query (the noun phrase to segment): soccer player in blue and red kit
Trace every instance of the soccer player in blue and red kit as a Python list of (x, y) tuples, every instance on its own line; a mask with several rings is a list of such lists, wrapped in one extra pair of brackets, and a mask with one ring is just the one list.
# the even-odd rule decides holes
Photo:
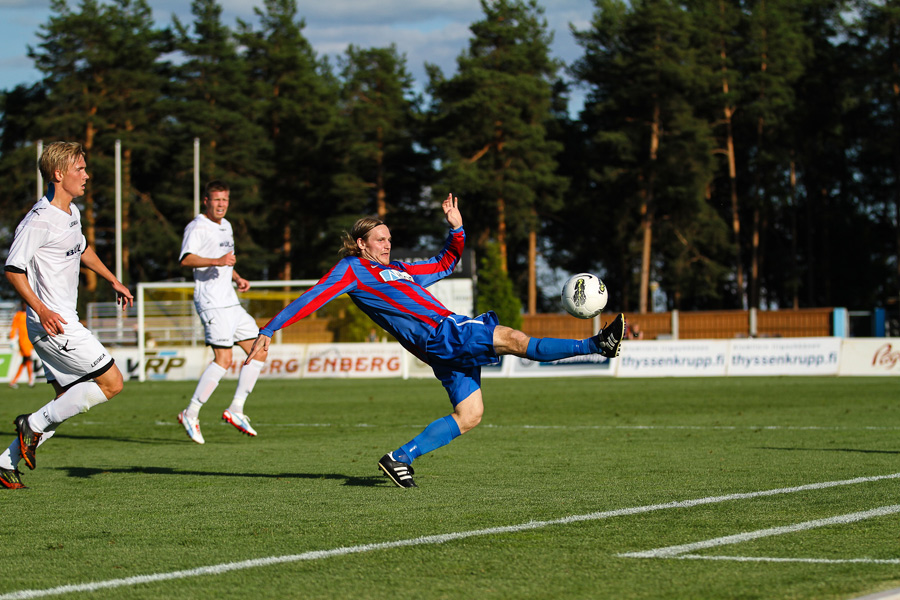
[(580, 355), (598, 353), (611, 359), (618, 355), (625, 328), (624, 315), (620, 314), (605, 328), (593, 337), (582, 340), (543, 338), (532, 338), (522, 332), (499, 324), (497, 316), (491, 311), (474, 318), (452, 313), (424, 288), (451, 274), (460, 259), (466, 239), (457, 199), (450, 194), (441, 205), (451, 230), (441, 252), (431, 259), (414, 263), (390, 262), (391, 238), (389, 228), (378, 218), (368, 217), (358, 220), (343, 242), (340, 261), (315, 285), (286, 307), (262, 328), (247, 357), (248, 363), (258, 353), (267, 352), (273, 333), (308, 316), (345, 292), (366, 315), (396, 338), (403, 347), (431, 367), (448, 392), (453, 408), (452, 413), (431, 423), (412, 440), (381, 458), (378, 465), (398, 487), (414, 487), (412, 462), (418, 457), (443, 446), (479, 424), (483, 413), (483, 402), (480, 384), (482, 366), (498, 362), (499, 356), (508, 354), (537, 361), (550, 361)]

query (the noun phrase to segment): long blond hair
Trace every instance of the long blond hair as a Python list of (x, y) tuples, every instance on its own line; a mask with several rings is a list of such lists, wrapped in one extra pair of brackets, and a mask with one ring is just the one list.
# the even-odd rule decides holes
[(339, 251), (341, 257), (353, 256), (360, 257), (362, 252), (357, 243), (357, 239), (365, 239), (373, 229), (385, 223), (376, 216), (369, 216), (358, 219), (354, 224), (349, 233), (345, 232), (342, 237), (342, 245)]

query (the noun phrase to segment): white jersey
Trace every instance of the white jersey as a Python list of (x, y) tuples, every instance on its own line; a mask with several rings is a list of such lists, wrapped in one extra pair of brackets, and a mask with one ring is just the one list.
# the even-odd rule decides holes
[[(68, 323), (78, 322), (77, 301), (81, 256), (86, 248), (86, 240), (82, 232), (79, 209), (74, 203), (70, 204), (70, 214), (52, 205), (46, 196), (38, 201), (16, 228), (12, 245), (7, 258), (6, 265), (26, 272), (29, 285), (38, 297), (48, 308), (57, 313)], [(29, 306), (27, 313), (29, 331), (44, 331), (36, 314)]]
[[(234, 251), (233, 229), (227, 219), (223, 218), (219, 224), (212, 221), (204, 214), (199, 214), (185, 228), (179, 261), (183, 259), (185, 255), (190, 254), (205, 258), (219, 258)], [(221, 308), (239, 304), (239, 300), (232, 284), (233, 267), (229, 266), (193, 268), (193, 274), (195, 282), (194, 301), (198, 311), (210, 308)]]

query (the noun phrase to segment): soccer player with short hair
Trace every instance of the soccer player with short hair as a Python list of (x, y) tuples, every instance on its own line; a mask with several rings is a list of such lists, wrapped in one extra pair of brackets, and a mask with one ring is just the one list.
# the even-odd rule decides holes
[[(230, 203), (230, 187), (222, 181), (212, 180), (205, 187), (204, 210), (185, 227), (180, 256), (181, 265), (193, 269), (195, 307), (204, 327), (206, 344), (213, 349), (214, 359), (202, 374), (188, 406), (177, 417), (190, 439), (199, 444), (206, 443), (199, 426), (199, 411), (208, 400), (231, 365), (233, 356), (232, 348), (237, 343), (247, 354), (259, 331), (256, 322), (241, 305), (235, 290), (234, 283), (240, 293), (250, 289), (250, 283), (239, 275), (234, 268), (236, 261), (232, 226), (225, 217)], [(223, 413), (222, 419), (249, 436), (258, 435), (244, 411), (245, 400), (252, 391), (265, 363), (266, 352), (258, 353), (254, 360), (247, 360), (241, 369), (235, 394), (230, 405)]]
[(133, 295), (109, 270), (87, 243), (82, 231), (79, 208), (72, 201), (83, 195), (87, 179), (85, 153), (81, 145), (73, 142), (54, 142), (46, 147), (40, 159), (40, 170), (44, 180), (50, 182), (47, 195), (41, 198), (17, 226), (5, 266), (6, 277), (28, 306), (26, 325), (28, 335), (44, 365), (46, 374), (56, 393), (56, 397), (34, 413), (19, 415), (14, 421), (18, 436), (0, 456), (0, 484), (9, 489), (24, 488), (17, 465), (22, 459), (31, 470), (36, 466), (35, 449), (53, 435), (60, 424), (72, 417), (112, 398), (123, 389), (123, 377), (109, 352), (94, 335), (80, 323), (76, 312), (80, 267), (87, 267), (109, 282), (123, 308), (133, 304)]
[(409, 442), (379, 459), (379, 467), (397, 487), (414, 488), (412, 462), (418, 457), (445, 445), (479, 424), (483, 413), (483, 402), (480, 383), (482, 366), (498, 362), (500, 355), (512, 355), (538, 361), (551, 361), (574, 356), (598, 353), (609, 358), (618, 356), (625, 329), (624, 315), (620, 314), (595, 336), (584, 340), (532, 338), (520, 331), (499, 324), (497, 316), (491, 311), (474, 318), (452, 313), (424, 288), (452, 273), (462, 254), (465, 236), (457, 199), (450, 194), (441, 205), (451, 229), (442, 251), (430, 260), (411, 263), (390, 260), (391, 238), (389, 228), (377, 216), (359, 219), (344, 240), (339, 262), (311, 288), (280, 312), (262, 328), (250, 351), (247, 360), (267, 351), (274, 332), (308, 316), (341, 294), (347, 293), (355, 304), (377, 324), (394, 336), (405, 349), (430, 366), (449, 394), (454, 412), (433, 422)]

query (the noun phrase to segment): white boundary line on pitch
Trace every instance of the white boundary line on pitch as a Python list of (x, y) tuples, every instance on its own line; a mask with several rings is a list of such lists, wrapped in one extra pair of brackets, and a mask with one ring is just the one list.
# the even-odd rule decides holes
[[(751, 431), (893, 431), (900, 430), (899, 426), (867, 426), (855, 427), (833, 426), (788, 426), (768, 425), (724, 426), (670, 425), (527, 425), (513, 425), (481, 424), (478, 429), (562, 430), (661, 430), (736, 431), (740, 430)], [(421, 425), (404, 425), (394, 426), (376, 425), (364, 423), (348, 424), (318, 423), (271, 423), (254, 421), (255, 426), (261, 425), (269, 427), (327, 428), (332, 427), (364, 428), (393, 427), (416, 428), (421, 429)], [(84, 420), (66, 424), (72, 426), (110, 426), (114, 423)], [(153, 423), (158, 426), (176, 426), (177, 421), (158, 420)], [(219, 425), (229, 425), (219, 421)]]
[(785, 562), (789, 561), (806, 562), (882, 562), (886, 564), (900, 564), (900, 559), (883, 561), (872, 559), (826, 560), (808, 559), (773, 559), (693, 555), (689, 553), (699, 550), (721, 546), (741, 543), (762, 538), (809, 530), (832, 525), (842, 525), (893, 514), (900, 513), (900, 505), (891, 505), (874, 509), (803, 522), (785, 526), (770, 528), (715, 538), (698, 542), (664, 547), (639, 552), (621, 553), (616, 556), (624, 558), (681, 558), (723, 560), (732, 560), (736, 559), (756, 561)]
[(67, 585), (39, 590), (24, 590), (0, 594), (0, 600), (21, 600), (81, 592), (86, 592), (209, 575), (279, 564), (317, 560), (340, 556), (414, 546), (438, 544), (480, 536), (514, 533), (553, 526), (641, 514), (662, 510), (700, 506), (735, 500), (750, 499), (895, 479), (900, 479), (900, 472), (887, 475), (864, 477), (752, 492), (740, 493), (597, 512), (544, 521), (532, 521), (522, 524), (427, 536), (409, 539), (307, 552), (299, 554), (270, 557), (213, 565), (171, 572), (150, 574), (110, 580)]

